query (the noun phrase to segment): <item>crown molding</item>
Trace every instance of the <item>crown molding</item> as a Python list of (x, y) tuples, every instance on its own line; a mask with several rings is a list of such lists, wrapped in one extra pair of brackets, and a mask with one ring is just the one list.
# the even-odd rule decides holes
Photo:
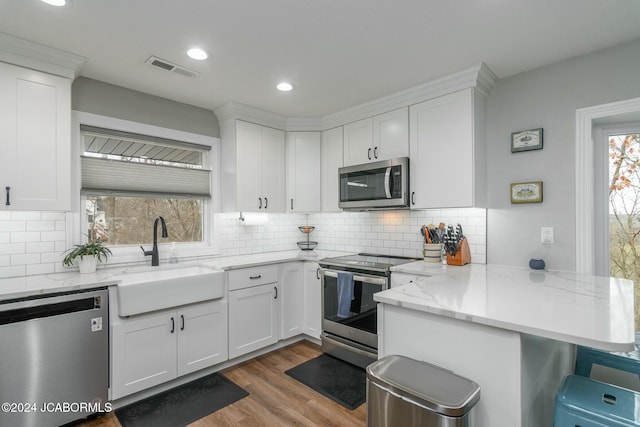
[(285, 131), (321, 131), (326, 130), (323, 126), (323, 122), (321, 118), (288, 118), (287, 117)]
[(287, 118), (281, 115), (265, 110), (235, 101), (232, 101), (214, 110), (214, 113), (220, 122), (237, 119), (246, 121), (261, 125), (278, 129), (285, 130), (286, 126)]
[(214, 110), (215, 114), (220, 122), (232, 119), (239, 119), (287, 131), (322, 131), (397, 109), (402, 108), (465, 89), (472, 88), (480, 95), (486, 98), (497, 81), (497, 77), (483, 62), (478, 65), (425, 83), (397, 93), (319, 118), (289, 118), (255, 107), (232, 101)]
[(84, 57), (15, 37), (4, 33), (0, 33), (0, 61), (68, 78), (73, 80), (77, 77), (86, 60)]
[(394, 94), (381, 98), (323, 117), (323, 128), (327, 129), (342, 125), (396, 109), (405, 107), (461, 90), (471, 88), (476, 88), (480, 94), (487, 97), (497, 78), (485, 64), (482, 63), (476, 66), (433, 80)]

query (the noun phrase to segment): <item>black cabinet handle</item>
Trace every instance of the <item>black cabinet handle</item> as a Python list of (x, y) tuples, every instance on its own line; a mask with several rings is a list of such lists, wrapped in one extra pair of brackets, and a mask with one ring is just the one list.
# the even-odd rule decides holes
[(7, 186), (5, 187), (6, 191), (6, 204), (8, 207), (11, 203), (10, 202), (10, 191), (11, 187)]
[(185, 328), (185, 320), (184, 315), (179, 316), (181, 317), (181, 326), (180, 330), (184, 330)]
[(294, 208), (294, 200), (292, 197), (291, 202), (291, 210), (295, 209)]
[(412, 192), (411, 197), (411, 202), (414, 206), (415, 204), (415, 192)]
[(252, 280), (261, 278), (261, 275), (256, 275), (258, 276), (250, 276), (251, 281)]
[(378, 147), (375, 147), (374, 150), (374, 158), (377, 159), (378, 157)]
[(259, 198), (259, 209), (262, 209), (262, 198)]
[(277, 287), (274, 286), (275, 294), (274, 299), (277, 299), (278, 297), (278, 291)]
[(265, 197), (265, 209), (269, 208), (268, 207), (268, 199), (269, 198)]
[(170, 333), (174, 333), (175, 329), (175, 321), (174, 317), (171, 317), (171, 329)]
[(371, 160), (371, 148), (368, 148), (368, 153), (367, 155), (369, 160)]
[(319, 281), (320, 278), (320, 268), (317, 268), (316, 272), (316, 276)]

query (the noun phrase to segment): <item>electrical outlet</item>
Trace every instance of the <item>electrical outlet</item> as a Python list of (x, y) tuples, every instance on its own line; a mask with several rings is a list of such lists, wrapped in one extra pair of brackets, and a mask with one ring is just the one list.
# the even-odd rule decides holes
[(541, 243), (546, 244), (553, 244), (554, 242), (554, 232), (553, 227), (541, 227)]

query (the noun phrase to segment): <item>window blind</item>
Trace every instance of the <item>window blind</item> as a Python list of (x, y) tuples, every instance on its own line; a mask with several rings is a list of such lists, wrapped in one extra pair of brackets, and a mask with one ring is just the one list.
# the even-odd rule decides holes
[(210, 198), (210, 171), (202, 168), (202, 151), (196, 147), (187, 143), (181, 144), (173, 144), (164, 138), (160, 143), (147, 141), (138, 135), (134, 137), (101, 129), (102, 133), (98, 133), (96, 128), (87, 129), (83, 129), (84, 154), (81, 158), (81, 192), (86, 195), (107, 195), (174, 198)]

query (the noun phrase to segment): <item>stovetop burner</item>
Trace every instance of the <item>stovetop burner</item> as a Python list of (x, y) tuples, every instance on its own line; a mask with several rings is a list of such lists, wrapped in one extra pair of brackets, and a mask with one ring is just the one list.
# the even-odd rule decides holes
[(391, 267), (402, 264), (419, 260), (418, 258), (404, 257), (400, 256), (364, 253), (360, 253), (356, 255), (350, 255), (337, 257), (325, 258), (319, 261), (320, 265), (324, 267), (339, 267), (367, 269), (378, 271), (388, 272)]

